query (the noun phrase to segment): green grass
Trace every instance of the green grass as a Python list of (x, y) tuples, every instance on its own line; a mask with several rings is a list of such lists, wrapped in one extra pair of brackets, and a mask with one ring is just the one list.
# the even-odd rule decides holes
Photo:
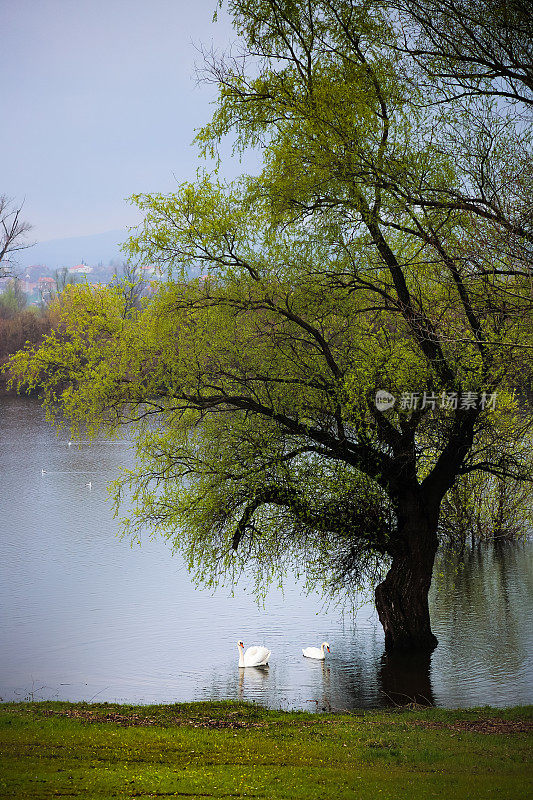
[(533, 708), (450, 711), (430, 709), (360, 712), (349, 715), (319, 715), (270, 711), (251, 705), (230, 702), (151, 706), (36, 702), (0, 705), (0, 798), (148, 798), (152, 797), (223, 798), (312, 798), (378, 800), (433, 800), (439, 798), (516, 800), (533, 796), (530, 761)]

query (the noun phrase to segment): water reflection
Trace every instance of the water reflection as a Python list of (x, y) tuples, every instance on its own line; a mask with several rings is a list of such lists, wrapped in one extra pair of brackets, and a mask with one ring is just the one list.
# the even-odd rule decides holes
[(431, 667), (432, 653), (407, 654), (403, 653), (384, 653), (381, 658), (378, 679), (383, 696), (387, 705), (398, 706), (414, 703), (421, 705), (431, 706), (435, 705), (435, 699), (432, 687), (431, 676)]
[(431, 609), (434, 630), (439, 639), (439, 645), (432, 658), (432, 672), (436, 697), (439, 704), (449, 704), (455, 695), (461, 694), (461, 705), (490, 703), (477, 688), (484, 686), (488, 695), (506, 694), (509, 704), (530, 702), (533, 673), (532, 653), (533, 647), (533, 631), (527, 621), (530, 616), (533, 599), (533, 547), (531, 541), (517, 544), (484, 545), (465, 552), (462, 564), (451, 552), (441, 553), (436, 563)]
[(314, 697), (312, 698), (315, 708), (311, 710), (322, 711), (332, 711), (334, 706), (332, 702), (333, 698), (331, 676), (331, 667), (326, 665), (326, 661), (312, 661), (307, 666), (309, 673), (309, 680), (313, 687), (313, 691)]
[(263, 692), (266, 686), (269, 676), (270, 671), (268, 666), (262, 667), (253, 667), (239, 668), (238, 687), (238, 698), (243, 701), (249, 693), (256, 694), (258, 691)]
[[(183, 565), (161, 540), (146, 541), (140, 548), (118, 539), (105, 486), (133, 457), (126, 441), (69, 447), (67, 437), (57, 438), (34, 400), (0, 400), (0, 527), (0, 697), (6, 699), (39, 698), (136, 702), (174, 702), (213, 698), (240, 698), (282, 708), (346, 710), (415, 701), (447, 706), (524, 704), (532, 701), (532, 629), (527, 623), (533, 597), (533, 545), (485, 547), (468, 552), (461, 566), (447, 553), (439, 556), (430, 601), (432, 620), (440, 644), (429, 659), (384, 655), (382, 630), (370, 604), (343, 616), (337, 608), (324, 608), (320, 598), (305, 596), (296, 581), (282, 592), (272, 590), (260, 608), (242, 585), (231, 595), (223, 588), (214, 593), (194, 588)], [(272, 651), (269, 669), (238, 669), (237, 639), (266, 644)], [(300, 648), (326, 640), (332, 645), (325, 663), (303, 658)]]

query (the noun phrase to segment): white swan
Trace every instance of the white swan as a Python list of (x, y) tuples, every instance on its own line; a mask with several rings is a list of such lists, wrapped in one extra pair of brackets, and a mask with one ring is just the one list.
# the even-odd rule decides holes
[(314, 647), (309, 647), (302, 650), (304, 657), (321, 660), (325, 660), (325, 649), (329, 654), (330, 650), (330, 646), (327, 642), (323, 642), (320, 648)]
[(244, 653), (244, 645), (242, 641), (238, 641), (239, 657), (239, 668), (252, 667), (266, 666), (271, 653), (265, 646), (251, 646)]

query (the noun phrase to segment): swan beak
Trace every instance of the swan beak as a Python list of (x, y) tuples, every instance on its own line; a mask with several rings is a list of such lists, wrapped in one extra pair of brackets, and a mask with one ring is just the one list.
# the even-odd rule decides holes
[(328, 653), (330, 653), (330, 649), (328, 645), (327, 648), (326, 647)]

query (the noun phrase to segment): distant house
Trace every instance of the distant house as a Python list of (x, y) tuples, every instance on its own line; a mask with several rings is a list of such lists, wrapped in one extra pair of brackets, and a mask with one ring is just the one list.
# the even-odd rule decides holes
[(30, 277), (30, 279), (34, 280), (44, 273), (48, 272), (48, 268), (44, 265), (39, 264), (35, 264), (27, 267), (27, 273)]
[(157, 264), (151, 264), (149, 265), (144, 265), (140, 267), (141, 276), (145, 279), (149, 279), (150, 277), (154, 277), (159, 278), (162, 273), (162, 269), (161, 265)]
[(22, 289), (25, 293), (29, 295), (33, 295), (38, 288), (38, 282), (32, 279), (32, 277), (28, 272), (21, 281)]
[(93, 268), (88, 266), (84, 264), (80, 264), (69, 268), (68, 269), (69, 274), (82, 275), (89, 274), (93, 272)]

